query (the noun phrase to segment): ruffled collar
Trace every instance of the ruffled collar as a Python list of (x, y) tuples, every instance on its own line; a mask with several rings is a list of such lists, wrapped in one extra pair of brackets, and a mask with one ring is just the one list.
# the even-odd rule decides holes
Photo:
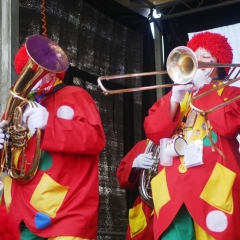
[(30, 100), (35, 101), (40, 104), (46, 96), (48, 94), (52, 92), (55, 86), (62, 83), (62, 80), (59, 78), (53, 77), (55, 78), (53, 78), (36, 89), (30, 91), (27, 97)]

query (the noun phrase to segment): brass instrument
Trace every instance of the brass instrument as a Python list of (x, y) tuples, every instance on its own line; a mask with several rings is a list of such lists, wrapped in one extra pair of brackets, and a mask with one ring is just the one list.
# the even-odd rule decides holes
[(141, 170), (139, 178), (139, 191), (140, 195), (145, 202), (151, 207), (153, 208), (154, 206), (152, 197), (151, 184), (150, 186), (152, 178), (157, 175), (158, 170), (158, 166), (160, 153), (160, 147), (155, 144), (150, 140), (149, 140), (148, 144), (145, 150), (145, 153), (149, 153), (152, 152), (152, 156), (154, 160), (154, 161), (150, 169), (145, 169)]
[(203, 115), (207, 115), (205, 114), (212, 112), (216, 110), (240, 99), (240, 95), (234, 97), (228, 100), (227, 100), (220, 104), (209, 109), (205, 109), (205, 110), (197, 108), (193, 103), (194, 101), (208, 95), (209, 94), (213, 92), (218, 90), (219, 89), (229, 85), (235, 82), (240, 80), (240, 77), (236, 78), (235, 78), (225, 83), (205, 92), (193, 97), (192, 98), (190, 101), (190, 107), (199, 113)]
[[(22, 124), (22, 113), (27, 104), (31, 107), (37, 107), (35, 102), (27, 100), (27, 95), (40, 79), (50, 72), (54, 72), (56, 73), (65, 72), (69, 66), (68, 59), (63, 50), (54, 42), (44, 36), (36, 35), (29, 36), (26, 41), (26, 49), (29, 59), (18, 78), (15, 84), (10, 91), (10, 95), (8, 99), (4, 114), (4, 119), (6, 119), (7, 123), (4, 129), (6, 136), (3, 145), (1, 159), (0, 174), (6, 170), (8, 175), (15, 181), (24, 183), (30, 180), (34, 177), (39, 165), (41, 152), (40, 148), (41, 136), (41, 130), (36, 128), (36, 142), (35, 153), (31, 164), (25, 157), (25, 150), (29, 138), (28, 135), (28, 127)], [(17, 153), (21, 153), (22, 157), (21, 163), (13, 161)]]
[[(167, 61), (166, 68), (167, 66), (167, 71), (161, 71), (142, 73), (137, 73), (121, 75), (105, 76), (99, 77), (97, 81), (99, 86), (105, 95), (138, 91), (149, 90), (161, 88), (172, 87), (181, 84), (186, 84), (191, 82), (198, 68), (232, 67), (231, 71), (227, 78), (223, 80), (228, 80), (226, 83), (209, 91), (192, 98), (190, 106), (198, 112), (204, 115), (204, 114), (208, 113), (239, 99), (240, 99), (240, 96), (236, 96), (236, 97), (225, 102), (215, 107), (208, 110), (201, 110), (193, 105), (193, 101), (225, 86), (233, 83), (239, 80), (236, 74), (235, 79), (229, 80), (231, 75), (237, 67), (240, 67), (240, 64), (236, 64), (214, 63), (198, 62), (194, 52), (190, 49), (184, 46), (180, 46), (172, 50), (169, 55)], [(102, 80), (118, 79), (135, 77), (166, 74), (168, 73), (174, 83), (172, 84), (159, 85), (140, 87), (130, 88), (115, 90), (109, 90), (104, 87), (102, 83)], [(145, 151), (146, 153), (153, 152), (154, 159), (154, 163), (151, 169), (147, 170), (141, 170), (139, 181), (139, 191), (142, 198), (147, 204), (153, 207), (153, 201), (152, 199), (150, 183), (153, 177), (157, 174), (157, 170), (159, 158), (160, 151), (159, 147), (150, 141)]]
[[(198, 62), (196, 57), (193, 51), (189, 48), (184, 46), (180, 46), (172, 50), (169, 55), (167, 61), (166, 65), (167, 71), (160, 71), (141, 73), (135, 73), (119, 75), (106, 76), (102, 76), (97, 79), (98, 85), (101, 89), (105, 95), (139, 91), (150, 90), (154, 89), (172, 87), (181, 84), (186, 84), (192, 81), (193, 78), (196, 73), (197, 69), (204, 68), (227, 67), (232, 67), (232, 72), (238, 67), (240, 67), (240, 64), (215, 63)], [(126, 78), (146, 76), (157, 75), (162, 75), (167, 73), (174, 82), (173, 84), (166, 84), (149, 86), (141, 87), (130, 88), (115, 90), (109, 90), (104, 87), (102, 83), (103, 80), (120, 79)], [(234, 82), (239, 80), (228, 80), (229, 84), (228, 85)], [(230, 75), (226, 78), (230, 79)]]

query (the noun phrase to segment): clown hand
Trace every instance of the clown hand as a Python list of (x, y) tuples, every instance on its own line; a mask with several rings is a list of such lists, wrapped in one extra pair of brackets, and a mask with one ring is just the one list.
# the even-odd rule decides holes
[(204, 72), (200, 69), (199, 68), (196, 72), (195, 77), (194, 75), (193, 83), (196, 89), (197, 90), (198, 90), (206, 84), (209, 84), (210, 83), (212, 79), (211, 78), (206, 76)]
[(48, 119), (49, 114), (46, 108), (37, 103), (37, 107), (30, 108), (29, 105), (26, 109), (23, 114), (23, 120), (27, 125), (30, 131), (30, 136), (33, 136), (37, 128), (42, 129), (44, 130), (46, 126)]
[(185, 85), (181, 85), (173, 86), (172, 91), (171, 101), (180, 103), (179, 102), (183, 101), (185, 95), (187, 91), (189, 91), (193, 88), (193, 84), (187, 84)]
[(0, 149), (4, 148), (3, 147), (3, 145), (5, 137), (4, 130), (3, 130), (7, 123), (7, 121), (6, 120), (2, 120), (0, 123)]
[(139, 154), (134, 160), (132, 166), (132, 168), (149, 169), (152, 165), (154, 161), (152, 155), (152, 153), (147, 153), (149, 154)]

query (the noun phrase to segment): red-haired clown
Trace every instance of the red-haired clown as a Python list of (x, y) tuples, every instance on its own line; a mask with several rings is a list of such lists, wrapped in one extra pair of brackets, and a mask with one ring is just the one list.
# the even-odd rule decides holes
[[(139, 188), (140, 176), (142, 170), (148, 171), (152, 166), (154, 161), (152, 157), (152, 153), (145, 153), (148, 143), (148, 139), (137, 142), (121, 161), (118, 167), (116, 174), (118, 181), (120, 187), (124, 189), (132, 190)], [(153, 209), (140, 195), (137, 195), (134, 203), (129, 210), (128, 217), (129, 222), (126, 235), (126, 240), (139, 240), (144, 239), (148, 240), (153, 239)]]
[[(159, 163), (158, 175), (154, 177), (151, 183), (154, 203), (154, 240), (193, 240), (223, 240), (228, 239), (235, 240), (240, 239), (239, 225), (240, 221), (240, 158), (236, 136), (239, 134), (240, 116), (240, 101), (219, 105), (240, 94), (239, 87), (228, 86), (212, 91), (215, 87), (223, 85), (223, 81), (228, 74), (229, 68), (216, 68), (215, 64), (212, 69), (198, 69), (191, 82), (184, 85), (174, 86), (171, 91), (160, 99), (149, 109), (149, 113), (144, 122), (144, 127), (147, 137), (159, 146), (161, 139), (167, 138), (167, 146), (161, 146), (163, 156), (172, 159), (172, 163), (169, 167)], [(227, 38), (218, 33), (204, 32), (195, 34), (189, 41), (187, 45), (196, 55), (199, 62), (216, 63), (231, 63), (233, 57), (232, 50)], [(193, 99), (199, 95), (208, 91), (207, 95), (195, 100)], [(217, 106), (222, 106), (216, 109), (211, 109)], [(176, 141), (180, 139), (184, 141)]]

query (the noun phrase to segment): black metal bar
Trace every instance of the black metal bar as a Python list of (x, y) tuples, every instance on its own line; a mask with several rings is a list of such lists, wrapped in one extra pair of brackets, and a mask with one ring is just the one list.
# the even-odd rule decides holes
[(121, 232), (107, 231), (98, 231), (98, 235), (102, 235), (117, 236), (126, 236), (126, 233), (125, 232)]
[(194, 2), (194, 0), (172, 0), (174, 1), (164, 2), (166, 3), (155, 4), (154, 7), (156, 9), (161, 9), (178, 5), (183, 4), (190, 2)]
[(148, 5), (148, 6), (153, 7), (156, 5), (147, 0), (139, 0), (141, 1)]

